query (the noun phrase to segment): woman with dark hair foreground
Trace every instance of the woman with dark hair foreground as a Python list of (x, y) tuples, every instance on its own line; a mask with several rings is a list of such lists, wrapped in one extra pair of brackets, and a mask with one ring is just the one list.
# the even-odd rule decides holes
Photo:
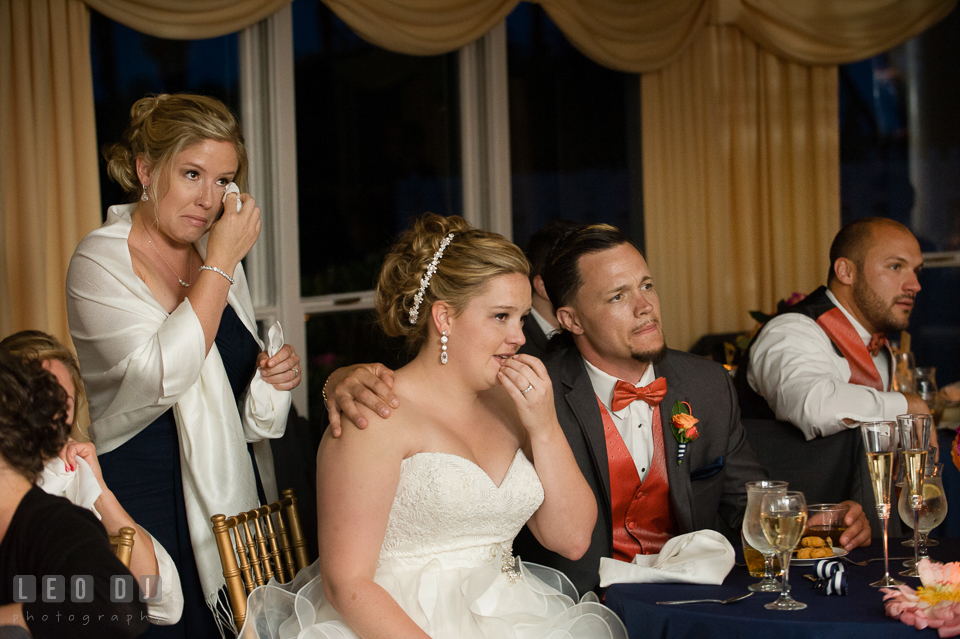
[[(0, 347), (0, 625), (20, 626), (36, 637), (137, 637), (147, 626), (146, 606), (139, 601), (136, 584), (129, 572), (111, 551), (107, 534), (94, 515), (62, 498), (49, 495), (33, 484), (47, 460), (57, 455), (65, 443), (69, 432), (67, 395), (52, 374), (43, 369), (40, 361), (25, 362)], [(125, 585), (133, 600), (128, 603), (113, 603), (110, 596), (115, 592), (112, 576), (130, 579)], [(49, 591), (43, 579), (48, 576), (62, 577), (63, 581), (53, 589), (61, 602), (50, 601)], [(73, 602), (82, 593), (91, 598), (89, 602)], [(28, 601), (16, 601), (25, 594)]]
[[(88, 442), (78, 442), (69, 437), (57, 456), (47, 460), (35, 483), (47, 493), (67, 498), (74, 504), (88, 509), (97, 516), (110, 535), (118, 535), (122, 528), (129, 527), (136, 531), (129, 569), (139, 581), (142, 577), (160, 576), (160, 592), (148, 592), (147, 610), (150, 623), (158, 625), (169, 625), (179, 622), (183, 607), (183, 597), (178, 573), (171, 557), (157, 540), (133, 520), (104, 481), (95, 446)], [(38, 330), (24, 330), (0, 340), (0, 346), (25, 361), (37, 361), (57, 379), (67, 395), (67, 421), (76, 433), (76, 411), (85, 404), (85, 395), (78, 363), (69, 349), (53, 336)], [(150, 585), (158, 582), (147, 580)]]

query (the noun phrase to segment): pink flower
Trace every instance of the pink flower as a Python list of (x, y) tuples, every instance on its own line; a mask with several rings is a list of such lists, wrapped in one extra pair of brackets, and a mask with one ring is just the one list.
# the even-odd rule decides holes
[(783, 302), (785, 306), (792, 306), (806, 298), (806, 294), (798, 292), (793, 292), (789, 297), (784, 299)]
[(917, 567), (923, 586), (916, 590), (904, 585), (894, 589), (883, 588), (886, 615), (919, 629), (930, 627), (937, 630), (940, 638), (960, 636), (960, 563), (939, 564), (923, 559)]
[(685, 430), (685, 435), (690, 442), (696, 440), (699, 435), (698, 430), (696, 426), (692, 426)]

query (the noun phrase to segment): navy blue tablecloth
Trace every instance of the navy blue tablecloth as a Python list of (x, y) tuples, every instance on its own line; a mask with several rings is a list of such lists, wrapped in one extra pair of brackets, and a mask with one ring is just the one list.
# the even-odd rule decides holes
[[(763, 606), (777, 597), (776, 593), (757, 593), (745, 600), (732, 605), (694, 604), (667, 606), (656, 605), (655, 601), (707, 598), (724, 599), (745, 592), (748, 585), (758, 580), (749, 576), (745, 567), (734, 566), (721, 587), (678, 584), (624, 584), (611, 586), (606, 592), (605, 603), (624, 620), (631, 639), (701, 637), (706, 638), (775, 639), (849, 639), (854, 637), (920, 639), (936, 638), (938, 633), (930, 628), (921, 631), (885, 616), (881, 591), (867, 585), (883, 576), (883, 561), (861, 567), (845, 564), (849, 593), (845, 596), (826, 596), (819, 590), (813, 590), (803, 575), (812, 573), (814, 568), (807, 566), (790, 566), (791, 596), (809, 606), (803, 611), (770, 611)], [(960, 539), (942, 539), (940, 545), (931, 549), (931, 559), (944, 562), (960, 560)], [(876, 539), (871, 547), (855, 549), (849, 556), (856, 560), (882, 556), (882, 546)], [(891, 574), (915, 588), (920, 585), (919, 579), (899, 577), (902, 561), (891, 561)], [(899, 540), (890, 540), (891, 557), (907, 556), (910, 550), (900, 545)], [(737, 563), (743, 563), (742, 555), (738, 549)]]

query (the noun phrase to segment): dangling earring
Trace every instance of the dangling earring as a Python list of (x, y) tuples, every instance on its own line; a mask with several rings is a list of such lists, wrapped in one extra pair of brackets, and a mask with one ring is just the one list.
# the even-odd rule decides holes
[(440, 363), (445, 365), (448, 361), (448, 355), (447, 350), (448, 336), (447, 331), (443, 330), (440, 340), (441, 344), (441, 350)]
[(149, 198), (147, 194), (146, 186), (142, 184), (143, 192), (143, 193), (140, 199), (141, 201), (145, 202), (149, 201)]

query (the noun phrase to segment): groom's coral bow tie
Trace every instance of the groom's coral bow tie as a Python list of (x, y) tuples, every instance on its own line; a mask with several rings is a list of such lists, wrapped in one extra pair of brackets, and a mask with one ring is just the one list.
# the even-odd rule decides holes
[(645, 402), (652, 407), (657, 407), (664, 397), (667, 390), (667, 384), (665, 378), (660, 377), (651, 382), (648, 386), (638, 388), (624, 381), (617, 381), (615, 388), (614, 395), (611, 407), (614, 412), (620, 411), (634, 401), (639, 399)]
[(870, 342), (867, 347), (867, 349), (873, 357), (876, 357), (882, 347), (887, 346), (888, 342), (886, 335), (882, 333), (873, 334)]

